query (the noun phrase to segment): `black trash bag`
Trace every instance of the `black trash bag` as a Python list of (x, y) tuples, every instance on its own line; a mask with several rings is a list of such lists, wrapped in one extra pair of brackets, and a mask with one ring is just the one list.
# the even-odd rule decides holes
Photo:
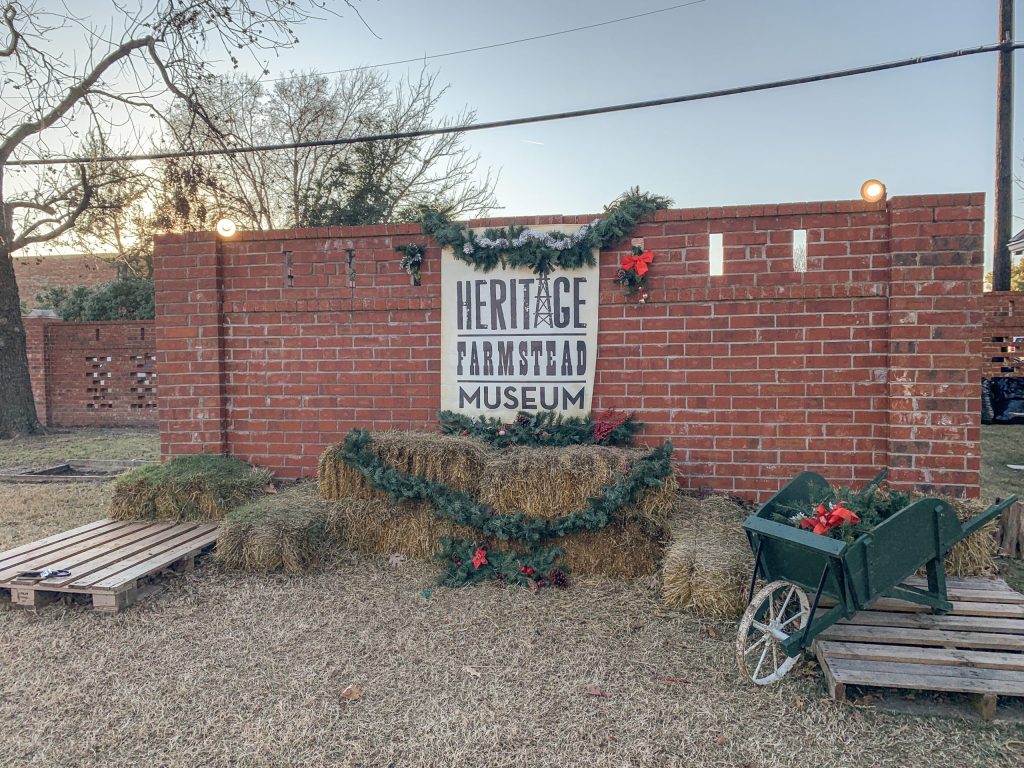
[(1005, 423), (1024, 418), (1024, 377), (995, 377), (990, 380), (991, 392), (991, 401), (995, 421)]
[(992, 401), (992, 387), (989, 378), (983, 378), (981, 392), (981, 420), (983, 424), (993, 424), (995, 417)]

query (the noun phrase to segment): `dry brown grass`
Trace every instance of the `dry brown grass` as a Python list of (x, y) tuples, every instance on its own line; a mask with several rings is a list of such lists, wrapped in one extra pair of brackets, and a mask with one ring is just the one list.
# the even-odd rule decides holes
[[(469, 438), (422, 432), (389, 432), (373, 433), (369, 449), (391, 467), (399, 471), (418, 475), (470, 494), (476, 493), (488, 451), (483, 443)], [(386, 500), (390, 498), (387, 494), (372, 487), (363, 474), (336, 457), (333, 446), (323, 453), (319, 461), (318, 476), (323, 497), (330, 500), (352, 499), (369, 499)]]
[[(663, 611), (645, 586), (604, 579), (578, 579), (570, 590), (540, 593), (489, 586), (452, 590), (435, 587), (436, 568), (412, 561), (391, 569), (384, 558), (344, 555), (321, 569), (296, 576), (257, 575), (225, 570), (212, 560), (117, 617), (55, 604), (35, 614), (0, 602), (0, 766), (100, 768), (222, 766), (444, 766), (448, 765), (641, 767), (776, 768), (807, 764), (843, 768), (934, 768), (947, 765), (1019, 767), (1023, 726), (886, 713), (869, 706), (838, 705), (828, 700), (820, 673), (805, 662), (775, 688), (756, 689), (741, 682), (735, 671), (732, 624), (703, 623), (686, 614)], [(104, 516), (110, 484), (96, 486), (0, 487), (0, 533), (7, 547)], [(366, 690), (359, 701), (345, 701), (340, 692), (354, 682)]]
[[(806, 662), (777, 687), (759, 690), (739, 681), (733, 660), (732, 625), (704, 625), (684, 614), (664, 613), (643, 586), (596, 579), (533, 596), (527, 590), (487, 586), (454, 590), (433, 588), (434, 568), (413, 561), (391, 569), (383, 559), (352, 556), (325, 569), (292, 577), (225, 572), (212, 562), (115, 618), (52, 605), (39, 613), (0, 608), (0, 721), (7, 726), (0, 742), (0, 765), (117, 768), (132, 766), (394, 766), (678, 766), (776, 768), (807, 764), (843, 768), (931, 768), (950, 764), (999, 768), (1015, 765), (1007, 743), (1021, 735), (1019, 726), (939, 720), (840, 705), (827, 700), (821, 677)], [(346, 701), (340, 693), (353, 682), (366, 691), (359, 701)]]
[(672, 522), (671, 539), (662, 570), (662, 594), (664, 603), (669, 607), (688, 610), (698, 616), (711, 619), (737, 618), (747, 606), (747, 592), (752, 566), (750, 549), (741, 525), (747, 515), (747, 511), (725, 497), (710, 497), (700, 500), (683, 498), (680, 512)]

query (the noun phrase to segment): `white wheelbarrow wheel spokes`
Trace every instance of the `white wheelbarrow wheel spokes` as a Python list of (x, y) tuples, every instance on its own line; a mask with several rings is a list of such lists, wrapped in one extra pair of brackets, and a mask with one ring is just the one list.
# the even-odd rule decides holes
[(766, 585), (754, 595), (740, 622), (736, 646), (738, 667), (741, 673), (757, 685), (769, 685), (782, 679), (798, 660), (798, 656), (787, 657), (780, 646), (790, 636), (804, 631), (809, 617), (810, 609), (806, 593), (799, 587), (784, 581), (775, 581)]

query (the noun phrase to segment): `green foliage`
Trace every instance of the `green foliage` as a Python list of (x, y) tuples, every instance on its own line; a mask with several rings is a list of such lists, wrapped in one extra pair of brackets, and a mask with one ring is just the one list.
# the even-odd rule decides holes
[(563, 416), (550, 412), (530, 413), (520, 412), (515, 421), (506, 424), (497, 419), (484, 416), (476, 418), (449, 411), (442, 411), (438, 413), (440, 431), (445, 434), (464, 435), (479, 439), (499, 448), (518, 445), (562, 447), (572, 445), (592, 445), (627, 446), (632, 445), (635, 434), (643, 427), (642, 423), (636, 421), (635, 414), (617, 414), (612, 410), (600, 415), (595, 422), (590, 415), (585, 418)]
[[(587, 530), (598, 530), (608, 525), (622, 508), (637, 503), (646, 489), (659, 486), (672, 472), (672, 445), (667, 442), (643, 456), (631, 468), (629, 473), (604, 487), (599, 495), (589, 498), (584, 508), (573, 513), (550, 519), (528, 517), (521, 513), (500, 514), (492, 507), (477, 502), (466, 494), (420, 476), (404, 473), (390, 467), (370, 449), (371, 437), (366, 430), (355, 429), (349, 432), (342, 443), (334, 449), (335, 456), (361, 472), (374, 488), (386, 492), (396, 501), (414, 500), (431, 502), (436, 516), (462, 526), (477, 530), (481, 536), (524, 542), (527, 552), (517, 556), (522, 563), (543, 565), (550, 553), (537, 549), (537, 545), (547, 540)], [(451, 571), (445, 578), (455, 578)], [(505, 572), (491, 568), (494, 573)]]
[(155, 316), (155, 302), (154, 285), (151, 280), (132, 278), (123, 278), (97, 287), (77, 286), (69, 289), (61, 286), (47, 288), (36, 295), (37, 306), (54, 309), (63, 320), (70, 322), (116, 320), (152, 320)]
[(860, 535), (872, 530), (890, 516), (912, 503), (913, 499), (911, 495), (891, 489), (880, 490), (880, 484), (884, 476), (884, 471), (870, 483), (859, 491), (854, 491), (847, 486), (834, 487), (811, 498), (806, 505), (787, 504), (780, 507), (781, 513), (777, 513), (773, 516), (776, 521), (799, 527), (801, 516), (810, 515), (818, 505), (845, 501), (845, 506), (859, 517), (860, 521), (854, 525), (844, 524), (831, 529), (823, 535), (850, 543)]
[(483, 545), (474, 540), (445, 538), (442, 542), (443, 550), (436, 558), (448, 566), (440, 581), (444, 586), (457, 587), (493, 579), (522, 586), (537, 587), (553, 583), (558, 586), (565, 586), (564, 570), (557, 567), (557, 560), (564, 552), (559, 548), (538, 548), (522, 554), (512, 551), (504, 552), (494, 549), (485, 549), (486, 563), (478, 566), (473, 563), (474, 555)]
[[(1010, 276), (1010, 290), (1015, 291), (1024, 291), (1024, 258), (1019, 258), (1011, 265)], [(984, 276), (985, 290), (992, 290), (994, 276), (991, 271)]]
[[(640, 220), (657, 210), (668, 208), (672, 201), (666, 197), (639, 192), (639, 188), (632, 188), (607, 207), (602, 217), (571, 235), (559, 232), (546, 233), (545, 239), (523, 237), (526, 227), (511, 225), (507, 227), (485, 229), (483, 239), (505, 243), (501, 246), (487, 247), (479, 244), (476, 234), (459, 223), (450, 221), (445, 213), (424, 207), (420, 216), (421, 228), (443, 247), (452, 247), (455, 257), (484, 272), (491, 271), (500, 264), (507, 267), (528, 267), (538, 274), (546, 274), (557, 268), (571, 270), (596, 264), (592, 249), (602, 249), (618, 243), (630, 235)], [(546, 241), (571, 240), (571, 245), (554, 248)]]

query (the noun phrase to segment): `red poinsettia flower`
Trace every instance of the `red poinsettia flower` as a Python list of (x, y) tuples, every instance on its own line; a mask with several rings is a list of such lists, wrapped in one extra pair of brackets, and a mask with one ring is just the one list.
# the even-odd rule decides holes
[(479, 569), (483, 565), (489, 564), (486, 555), (486, 549), (482, 548), (478, 548), (475, 552), (472, 562), (474, 566), (474, 569)]

